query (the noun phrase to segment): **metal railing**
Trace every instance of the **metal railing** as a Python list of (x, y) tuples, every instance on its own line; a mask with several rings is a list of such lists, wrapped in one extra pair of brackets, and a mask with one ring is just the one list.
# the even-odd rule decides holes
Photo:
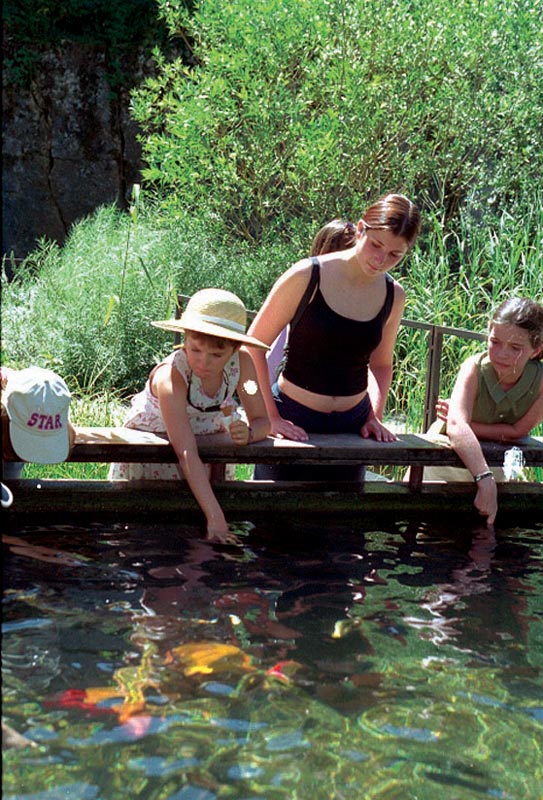
[(464, 339), (486, 341), (486, 334), (473, 332), (466, 329), (457, 328), (413, 321), (402, 318), (401, 324), (407, 327), (428, 331), (429, 337), (425, 391), (424, 414), (424, 428), (426, 432), (436, 417), (435, 407), (439, 396), (441, 373), (441, 359), (444, 335), (452, 335)]
[[(414, 321), (402, 318), (400, 322), (403, 326), (428, 332), (429, 338), (425, 387), (424, 416), (424, 430), (426, 432), (436, 417), (435, 408), (439, 395), (441, 376), (441, 359), (444, 337), (450, 335), (469, 340), (486, 341), (486, 335), (465, 329)], [(191, 298), (187, 295), (178, 294), (175, 318), (179, 318), (186, 303)], [(257, 312), (248, 310), (247, 314), (249, 321), (253, 320)], [(180, 333), (175, 333), (175, 345), (180, 343)]]

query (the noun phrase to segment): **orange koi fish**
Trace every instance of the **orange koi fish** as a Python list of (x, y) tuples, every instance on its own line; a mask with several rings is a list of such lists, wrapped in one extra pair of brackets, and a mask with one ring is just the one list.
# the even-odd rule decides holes
[(181, 669), (184, 675), (188, 677), (195, 675), (205, 675), (230, 671), (237, 672), (252, 671), (256, 669), (252, 664), (252, 659), (238, 647), (217, 642), (208, 642), (204, 643), (188, 643), (175, 648), (167, 653), (165, 663)]
[[(92, 687), (85, 689), (70, 689), (47, 698), (44, 702), (45, 707), (76, 708), (94, 715), (115, 714), (121, 724), (146, 709), (144, 690), (150, 686), (159, 689), (152, 677), (153, 672), (152, 657), (154, 648), (149, 646), (144, 653), (139, 667), (125, 667), (117, 670), (113, 675), (116, 686), (108, 687)], [(206, 642), (202, 643), (188, 643), (175, 648), (167, 653), (163, 664), (182, 671), (187, 677), (217, 673), (232, 672), (240, 673), (256, 671), (249, 656), (237, 647), (217, 642)]]

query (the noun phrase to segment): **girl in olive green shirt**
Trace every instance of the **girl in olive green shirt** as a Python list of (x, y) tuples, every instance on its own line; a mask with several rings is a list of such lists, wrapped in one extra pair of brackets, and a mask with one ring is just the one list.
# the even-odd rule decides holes
[(543, 306), (529, 299), (514, 297), (501, 304), (490, 321), (487, 352), (467, 359), (462, 365), (449, 401), (442, 400), (437, 403), (438, 418), (446, 419), (446, 431), (452, 446), (475, 480), (477, 489), (474, 504), (489, 526), (493, 525), (497, 511), (497, 491), (494, 475), (486, 462), (479, 440), (513, 442), (528, 435), (532, 429), (543, 422), (543, 365), (540, 360), (543, 354)]

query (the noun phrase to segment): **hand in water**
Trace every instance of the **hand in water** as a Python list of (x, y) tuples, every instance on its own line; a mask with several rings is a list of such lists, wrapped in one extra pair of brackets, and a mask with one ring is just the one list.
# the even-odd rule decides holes
[(208, 534), (206, 538), (209, 541), (216, 541), (225, 544), (243, 545), (243, 540), (239, 537), (246, 537), (255, 526), (249, 521), (229, 522), (225, 530), (221, 528), (213, 529), (208, 526)]
[(474, 505), (481, 515), (487, 518), (486, 522), (488, 527), (492, 527), (496, 517), (498, 505), (497, 498), (497, 488), (495, 480), (488, 476), (477, 484), (477, 491)]
[(229, 531), (228, 528), (225, 530), (221, 528), (215, 528), (208, 525), (206, 539), (208, 541), (231, 545), (240, 543), (237, 535)]

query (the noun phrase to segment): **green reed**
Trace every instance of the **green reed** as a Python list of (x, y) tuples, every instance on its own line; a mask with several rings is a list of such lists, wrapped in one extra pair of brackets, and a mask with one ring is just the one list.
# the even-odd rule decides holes
[[(168, 221), (140, 202), (137, 225), (131, 217), (106, 206), (76, 225), (63, 248), (44, 241), (27, 259), (11, 284), (2, 275), (2, 362), (19, 368), (33, 364), (52, 368), (64, 376), (82, 406), (77, 411), (79, 424), (109, 425), (109, 409), (143, 387), (150, 368), (172, 348), (173, 338), (150, 325), (150, 320), (173, 316), (178, 292), (189, 294), (202, 287), (215, 285), (231, 289), (241, 296), (249, 308), (258, 309), (276, 277), (306, 253), (318, 225), (300, 228), (295, 240), (288, 243), (273, 241), (259, 247), (227, 242), (214, 235), (213, 220), (182, 217)], [(543, 300), (543, 198), (536, 196), (530, 217), (514, 218), (505, 214), (494, 226), (477, 224), (467, 217), (455, 232), (447, 232), (439, 216), (425, 213), (425, 227), (419, 244), (395, 273), (407, 292), (404, 318), (485, 333), (492, 309), (509, 295), (518, 294)], [(401, 326), (395, 351), (395, 368), (386, 414), (407, 430), (422, 430), (428, 339), (426, 332)], [(441, 370), (441, 395), (449, 395), (460, 364), (469, 354), (480, 349), (483, 344), (445, 336)]]
[[(401, 281), (406, 291), (407, 299), (404, 317), (411, 320), (427, 322), (486, 334), (492, 310), (510, 295), (528, 296), (543, 303), (543, 205), (540, 201), (533, 209), (533, 219), (516, 221), (504, 215), (496, 229), (462, 226), (458, 234), (444, 236), (437, 220), (432, 218), (432, 227), (422, 247), (415, 249), (401, 269)], [(403, 419), (407, 430), (422, 430), (426, 369), (429, 341), (429, 333), (401, 326), (395, 356), (395, 373), (387, 408), (388, 415)], [(441, 397), (450, 395), (460, 364), (465, 358), (484, 349), (484, 343), (447, 335), (444, 340), (441, 364)], [(530, 238), (528, 232), (535, 222), (538, 233)]]

